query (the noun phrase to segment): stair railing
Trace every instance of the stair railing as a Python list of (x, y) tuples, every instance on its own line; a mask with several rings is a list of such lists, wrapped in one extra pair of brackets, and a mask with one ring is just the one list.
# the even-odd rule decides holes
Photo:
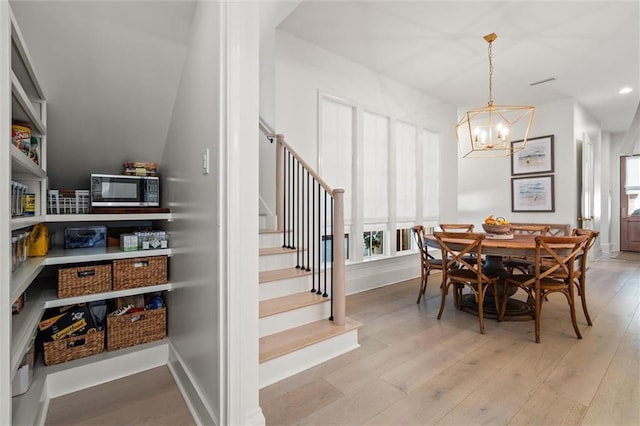
[(296, 250), (296, 268), (312, 272), (312, 287), (310, 291), (325, 297), (331, 297), (331, 310), (330, 319), (338, 325), (344, 325), (346, 316), (345, 265), (344, 234), (344, 190), (331, 188), (284, 140), (284, 136), (272, 131), (260, 120), (260, 130), (269, 139), (276, 142), (276, 205), (277, 227), (282, 233), (284, 248)]

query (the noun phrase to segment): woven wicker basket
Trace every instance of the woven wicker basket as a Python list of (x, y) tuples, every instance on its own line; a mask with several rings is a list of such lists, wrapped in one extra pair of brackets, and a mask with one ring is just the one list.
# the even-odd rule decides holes
[(153, 256), (149, 257), (113, 260), (113, 289), (118, 290), (142, 287), (152, 285), (163, 284), (167, 282), (167, 256)]
[(96, 331), (81, 335), (44, 343), (43, 345), (44, 353), (44, 364), (48, 366), (57, 364), (101, 353), (104, 349), (105, 336), (103, 331)]
[(166, 307), (156, 309), (148, 310), (126, 314), (119, 316), (111, 316), (107, 317), (107, 350), (111, 351), (163, 339), (166, 337)]
[(111, 291), (112, 285), (112, 264), (104, 264), (102, 265), (92, 265), (58, 269), (58, 298), (64, 298)]

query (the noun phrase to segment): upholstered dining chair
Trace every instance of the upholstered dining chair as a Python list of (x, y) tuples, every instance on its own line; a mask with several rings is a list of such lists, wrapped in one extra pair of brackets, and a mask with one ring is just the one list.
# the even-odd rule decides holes
[(421, 298), (425, 294), (428, 280), (431, 270), (442, 270), (445, 264), (442, 260), (436, 258), (428, 252), (428, 248), (425, 246), (424, 239), (424, 227), (421, 225), (417, 225), (413, 227), (413, 234), (416, 240), (420, 252), (421, 260), (421, 282), (418, 297), (416, 303), (420, 303)]
[[(576, 277), (575, 261), (577, 256), (583, 255), (588, 240), (586, 236), (555, 237), (551, 236), (536, 236), (535, 241), (535, 252), (533, 274), (513, 274), (505, 276), (505, 294), (509, 294), (510, 287), (516, 287), (525, 291), (529, 295), (527, 299), (534, 311), (535, 333), (536, 344), (540, 342), (541, 309), (543, 303), (547, 300), (547, 296), (553, 293), (562, 293), (568, 301), (573, 327), (578, 339), (583, 339), (577, 324), (575, 309), (575, 289), (574, 281)], [(499, 313), (499, 318), (504, 319), (507, 298), (504, 298)]]
[[(511, 274), (518, 272), (526, 274), (531, 266), (533, 265), (533, 260), (526, 256), (508, 256), (503, 258), (503, 264), (508, 273)], [(547, 235), (551, 226), (543, 224), (511, 224), (511, 231), (513, 234), (534, 235)]]
[[(486, 234), (479, 233), (437, 232), (433, 234), (440, 245), (443, 259), (447, 259), (443, 272), (443, 279), (441, 287), (441, 305), (437, 319), (440, 320), (444, 309), (449, 288), (453, 286), (455, 304), (459, 306), (462, 296), (462, 288), (466, 286), (471, 290), (478, 304), (478, 314), (481, 334), (484, 334), (484, 321), (483, 306), (486, 289), (490, 286), (494, 286), (493, 294), (497, 313), (500, 308), (497, 285), (499, 277), (486, 275), (482, 270), (482, 244)], [(468, 260), (470, 254), (474, 254), (473, 260)], [(457, 263), (457, 268), (453, 267)]]
[(574, 283), (577, 287), (578, 293), (580, 296), (584, 315), (589, 326), (592, 326), (592, 321), (588, 312), (586, 297), (586, 275), (589, 251), (593, 246), (600, 232), (594, 230), (579, 228), (575, 228), (572, 232), (572, 236), (586, 236), (588, 239), (583, 254), (578, 255), (576, 258), (576, 275), (574, 278)]

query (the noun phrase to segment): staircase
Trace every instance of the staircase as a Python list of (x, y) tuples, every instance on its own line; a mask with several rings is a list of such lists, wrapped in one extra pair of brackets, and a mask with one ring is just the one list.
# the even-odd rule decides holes
[(264, 387), (359, 347), (358, 340), (358, 329), (361, 324), (346, 317), (345, 325), (337, 325), (329, 319), (331, 315), (330, 294), (326, 297), (311, 290), (313, 286), (312, 273), (296, 267), (296, 250), (282, 247), (283, 233), (278, 231), (260, 231), (259, 318), (259, 364), (260, 388)]

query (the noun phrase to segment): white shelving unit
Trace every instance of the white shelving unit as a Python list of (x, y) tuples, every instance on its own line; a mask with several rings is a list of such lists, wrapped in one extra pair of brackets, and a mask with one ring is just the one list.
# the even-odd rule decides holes
[[(113, 247), (69, 250), (52, 248), (46, 256), (30, 258), (12, 273), (10, 248), (3, 245), (0, 249), (0, 283), (10, 283), (0, 287), (0, 345), (2, 352), (0, 358), (0, 424), (27, 424), (42, 423), (46, 414), (46, 402), (47, 376), (65, 374), (72, 377), (76, 368), (82, 370), (81, 377), (91, 365), (119, 364), (118, 359), (130, 359), (131, 366), (119, 366), (122, 370), (141, 368), (135, 364), (142, 358), (134, 354), (141, 352), (151, 363), (166, 360), (167, 345), (165, 341), (98, 355), (52, 367), (37, 366), (31, 388), (26, 394), (12, 398), (11, 382), (36, 330), (44, 309), (48, 308), (146, 293), (172, 290), (172, 283), (59, 299), (55, 288), (32, 284), (46, 266), (164, 255), (172, 256), (172, 249), (166, 249), (125, 252)], [(10, 111), (9, 116), (0, 116), (0, 132), (6, 136), (4, 146), (0, 146), (1, 169), (10, 168), (9, 179), (24, 183), (36, 197), (36, 211), (33, 217), (8, 217), (9, 208), (0, 212), (0, 233), (4, 238), (14, 232), (42, 222), (53, 224), (76, 223), (135, 222), (172, 221), (170, 213), (136, 214), (89, 214), (55, 215), (46, 214), (46, 192), (48, 187), (46, 97), (37, 77), (31, 58), (15, 18), (8, 3), (0, 3), (0, 52), (6, 52), (5, 46), (11, 48), (10, 56), (0, 56), (0, 76), (5, 82), (0, 89), (0, 111)], [(31, 128), (32, 136), (38, 138), (40, 150), (39, 165), (8, 141), (12, 122), (24, 123)], [(5, 175), (0, 175), (0, 193), (4, 205), (10, 196), (10, 184)], [(11, 315), (11, 305), (23, 292), (27, 295), (22, 313)], [(7, 40), (3, 35), (11, 33), (11, 39)], [(5, 90), (10, 87), (10, 94)]]

